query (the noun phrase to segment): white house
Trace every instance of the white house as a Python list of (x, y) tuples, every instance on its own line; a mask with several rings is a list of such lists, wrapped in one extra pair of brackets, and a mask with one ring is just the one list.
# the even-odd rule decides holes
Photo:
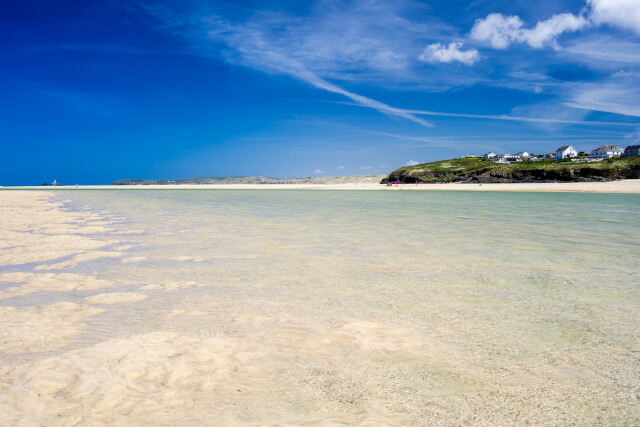
[(531, 154), (527, 152), (519, 152), (515, 155), (518, 156), (523, 159), (527, 159), (531, 157)]
[(492, 152), (488, 152), (484, 154), (484, 158), (489, 159), (495, 159), (497, 156), (497, 154)]
[(567, 158), (576, 157), (578, 156), (578, 152), (570, 145), (568, 146), (562, 146), (557, 149), (555, 158), (558, 159), (563, 159)]
[(625, 151), (616, 145), (603, 145), (596, 149), (591, 151), (589, 158), (594, 160), (607, 159), (615, 157), (620, 157), (623, 153)]

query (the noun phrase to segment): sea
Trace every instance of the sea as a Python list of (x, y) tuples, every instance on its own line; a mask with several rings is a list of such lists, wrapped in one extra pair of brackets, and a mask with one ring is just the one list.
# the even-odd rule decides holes
[[(64, 272), (91, 276), (117, 284), (107, 291), (142, 296), (103, 306), (106, 310), (84, 320), (85, 329), (70, 344), (46, 356), (93, 362), (74, 375), (87, 377), (59, 391), (59, 399), (106, 423), (154, 422), (176, 425), (640, 425), (640, 194), (621, 194), (430, 191), (201, 190), (75, 190), (56, 192), (62, 211), (102, 216), (106, 229), (87, 236), (118, 247), (122, 255), (79, 262)], [(106, 290), (38, 293), (39, 304), (79, 303)], [(110, 348), (128, 348), (113, 360), (99, 359)], [(104, 407), (87, 397), (91, 391), (111, 398)], [(90, 379), (97, 384), (88, 389), (88, 377), (109, 365), (108, 374)], [(1, 303), (20, 306), (33, 297), (21, 296)], [(81, 415), (77, 422), (92, 423), (89, 415)]]

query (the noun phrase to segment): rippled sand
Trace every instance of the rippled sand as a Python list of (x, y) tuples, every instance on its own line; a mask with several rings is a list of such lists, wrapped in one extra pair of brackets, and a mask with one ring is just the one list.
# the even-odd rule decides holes
[(636, 195), (571, 195), (569, 200), (545, 195), (494, 196), (391, 194), (228, 192), (66, 193), (2, 191), (0, 203), (0, 425), (367, 425), (638, 425), (640, 421), (640, 219)]

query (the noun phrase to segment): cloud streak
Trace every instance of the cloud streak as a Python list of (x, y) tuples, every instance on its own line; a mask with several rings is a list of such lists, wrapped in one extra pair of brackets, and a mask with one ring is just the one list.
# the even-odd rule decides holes
[[(520, 122), (543, 123), (550, 123), (576, 125), (595, 126), (638, 126), (638, 123), (613, 122), (603, 121), (569, 120), (534, 117), (529, 117), (505, 115), (491, 115), (471, 114), (453, 113), (422, 110), (407, 109), (400, 111), (413, 115), (419, 115), (449, 117), (491, 120), (513, 121)], [(571, 105), (572, 107), (577, 108), (590, 109), (586, 106), (582, 107)], [(637, 114), (627, 114), (635, 116)]]
[(365, 107), (372, 108), (388, 116), (394, 116), (406, 119), (426, 127), (433, 127), (431, 123), (416, 116), (406, 110), (393, 107), (376, 100), (348, 91), (317, 76), (309, 71), (303, 70), (289, 73), (292, 76), (304, 81), (314, 87), (345, 96), (361, 106)]

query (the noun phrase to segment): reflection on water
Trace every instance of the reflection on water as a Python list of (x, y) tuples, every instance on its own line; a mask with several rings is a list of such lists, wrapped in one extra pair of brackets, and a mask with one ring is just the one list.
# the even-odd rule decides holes
[[(230, 424), (298, 423), (326, 421), (330, 423), (415, 424), (633, 423), (639, 420), (640, 366), (640, 197), (619, 194), (305, 191), (74, 191), (59, 193), (69, 211), (104, 215), (93, 221), (109, 230), (88, 235), (94, 240), (112, 241), (105, 250), (123, 253), (64, 264), (64, 272), (85, 275), (115, 284), (108, 289), (71, 290), (62, 297), (42, 291), (20, 297), (20, 306), (28, 296), (33, 301), (68, 301), (104, 310), (86, 320), (87, 330), (65, 349), (79, 379), (61, 390), (63, 400), (96, 410), (97, 401), (83, 401), (93, 371), (110, 358), (132, 358), (108, 372), (136, 384), (99, 386), (93, 392), (104, 397), (104, 420), (118, 421), (114, 409), (145, 419), (181, 420), (195, 425), (215, 418)], [(172, 408), (189, 408), (179, 417), (162, 408), (162, 401)], [(6, 298), (1, 305), (19, 305)], [(126, 402), (112, 400), (124, 394)]]

